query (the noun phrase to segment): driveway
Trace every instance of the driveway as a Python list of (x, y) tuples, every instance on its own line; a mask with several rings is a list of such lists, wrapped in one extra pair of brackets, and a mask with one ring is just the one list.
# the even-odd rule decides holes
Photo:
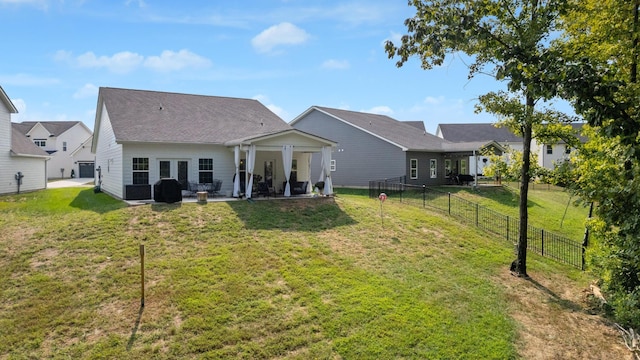
[(47, 188), (57, 188), (72, 187), (83, 186), (90, 187), (94, 186), (94, 178), (71, 178), (69, 179), (55, 180), (47, 183)]

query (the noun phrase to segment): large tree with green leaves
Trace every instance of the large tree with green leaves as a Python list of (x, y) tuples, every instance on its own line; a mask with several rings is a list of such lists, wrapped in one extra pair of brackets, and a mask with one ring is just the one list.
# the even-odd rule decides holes
[(577, 179), (575, 189), (584, 201), (596, 203), (596, 218), (590, 223), (596, 239), (590, 257), (591, 268), (598, 273), (604, 282), (604, 287), (616, 317), (620, 322), (636, 327), (640, 326), (640, 87), (638, 81), (638, 64), (640, 49), (640, 23), (639, 18), (640, 0), (575, 0), (571, 11), (567, 14), (564, 24), (564, 37), (558, 42), (567, 61), (566, 79), (563, 83), (562, 94), (572, 101), (577, 112), (581, 115), (594, 127), (589, 134), (590, 140), (581, 151), (576, 162)]
[(409, 33), (402, 37), (402, 43), (397, 45), (389, 41), (385, 44), (389, 58), (398, 57), (397, 66), (401, 66), (413, 56), (419, 56), (423, 68), (428, 70), (443, 63), (447, 57), (462, 53), (471, 57), (472, 61), (469, 70), (469, 78), (481, 73), (488, 73), (498, 81), (506, 81), (507, 91), (491, 92), (479, 98), (479, 109), (498, 115), (500, 121), (523, 138), (523, 160), (520, 181), (520, 227), (516, 259), (512, 265), (512, 270), (520, 276), (527, 276), (526, 257), (528, 217), (527, 208), (529, 183), (531, 179), (530, 166), (532, 139), (538, 129), (541, 134), (551, 135), (543, 124), (570, 120), (549, 109), (540, 110), (536, 107), (541, 102), (554, 98), (558, 91), (558, 79), (562, 70), (558, 50), (550, 46), (550, 37), (556, 30), (561, 15), (566, 12), (567, 0), (435, 0), (429, 1), (413, 0), (408, 3), (416, 8), (416, 15), (404, 21)]

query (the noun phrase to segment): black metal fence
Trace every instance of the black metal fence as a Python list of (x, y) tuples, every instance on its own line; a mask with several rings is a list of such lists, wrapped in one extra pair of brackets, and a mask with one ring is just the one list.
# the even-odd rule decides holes
[[(382, 191), (391, 199), (395, 199), (410, 205), (434, 208), (471, 224), (485, 231), (499, 236), (509, 242), (517, 244), (519, 236), (519, 219), (505, 215), (455, 195), (424, 186), (407, 185), (403, 182), (404, 176), (399, 178), (375, 181), (369, 181), (369, 194), (370, 198), (377, 198)], [(529, 225), (527, 232), (527, 249), (532, 252), (575, 267), (584, 270), (584, 251), (581, 243), (543, 229)]]

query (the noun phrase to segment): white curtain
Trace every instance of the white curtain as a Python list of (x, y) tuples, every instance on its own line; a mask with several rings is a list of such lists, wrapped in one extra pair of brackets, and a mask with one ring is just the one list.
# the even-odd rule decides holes
[(293, 145), (283, 145), (282, 152), (283, 164), (285, 175), (286, 182), (285, 183), (284, 196), (289, 198), (291, 194), (289, 181), (292, 167), (293, 153)]
[(246, 198), (252, 198), (253, 176), (254, 167), (255, 165), (256, 149), (255, 145), (250, 145), (247, 154), (247, 165), (248, 179), (248, 183), (246, 189)]
[(234, 179), (233, 192), (233, 197), (239, 197), (240, 185), (239, 167), (240, 163), (240, 149), (237, 145), (234, 149), (235, 171)]
[(307, 153), (308, 174), (308, 179), (306, 192), (310, 194), (313, 190), (313, 186), (311, 178), (311, 167), (312, 157), (312, 153)]
[(322, 149), (322, 157), (321, 161), (322, 165), (322, 171), (324, 175), (324, 195), (331, 195), (333, 191), (331, 176), (331, 146), (324, 146)]

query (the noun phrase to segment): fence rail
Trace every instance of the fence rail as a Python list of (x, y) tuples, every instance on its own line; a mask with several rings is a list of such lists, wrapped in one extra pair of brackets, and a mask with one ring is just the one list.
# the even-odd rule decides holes
[[(499, 236), (508, 242), (517, 243), (519, 236), (519, 219), (502, 214), (486, 207), (452, 194), (423, 186), (404, 184), (405, 177), (398, 178), (374, 181), (369, 181), (369, 196), (376, 199), (381, 192), (386, 193), (389, 199), (396, 199), (409, 205), (433, 208), (447, 213), (452, 216), (474, 225), (482, 230)], [(527, 249), (531, 252), (584, 270), (584, 249), (581, 243), (543, 229), (528, 225), (527, 234)]]

